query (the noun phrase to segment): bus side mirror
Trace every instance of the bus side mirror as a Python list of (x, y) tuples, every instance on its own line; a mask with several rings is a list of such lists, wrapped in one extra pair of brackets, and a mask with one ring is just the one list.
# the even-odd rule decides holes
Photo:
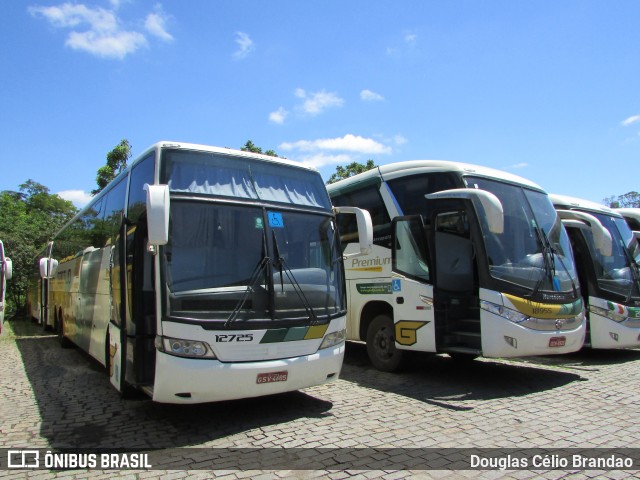
[(12, 259), (8, 258), (5, 257), (4, 262), (4, 271), (5, 279), (9, 281), (12, 277)]
[(613, 248), (612, 247), (613, 241), (610, 233), (600, 222), (596, 217), (587, 213), (573, 210), (557, 210), (558, 215), (563, 221), (568, 220), (577, 220), (589, 223), (595, 246), (604, 256), (611, 256)]
[(344, 214), (354, 214), (356, 217), (358, 231), (360, 252), (354, 255), (354, 253), (348, 256), (357, 256), (370, 254), (373, 244), (373, 230), (371, 217), (368, 211), (355, 207), (340, 206), (342, 207), (334, 207), (334, 213), (337, 214), (343, 213)]
[[(504, 233), (504, 214), (503, 207), (498, 197), (489, 191), (478, 189), (464, 188), (454, 189), (424, 195), (428, 200), (445, 199), (457, 199), (477, 200), (483, 207), (485, 219), (487, 223), (488, 228), (491, 233), (500, 234)], [(482, 216), (482, 211), (477, 213)]]
[(145, 184), (144, 187), (147, 193), (146, 207), (147, 211), (148, 241), (150, 245), (164, 245), (168, 243), (169, 220), (169, 185), (153, 185)]
[(44, 279), (50, 279), (54, 277), (57, 271), (58, 267), (58, 261), (54, 259), (50, 258), (41, 258), (39, 262), (40, 276)]

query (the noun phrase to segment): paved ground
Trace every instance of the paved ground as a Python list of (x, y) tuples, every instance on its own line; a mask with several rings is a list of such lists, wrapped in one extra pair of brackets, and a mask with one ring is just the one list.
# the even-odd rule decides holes
[[(376, 371), (369, 365), (363, 345), (350, 343), (340, 381), (331, 384), (277, 396), (194, 406), (157, 405), (144, 398), (123, 401), (111, 387), (101, 367), (76, 349), (62, 350), (54, 337), (44, 334), (28, 320), (14, 320), (0, 342), (0, 455), (6, 455), (6, 449), (64, 448), (71, 449), (166, 449), (152, 461), (171, 466), (164, 470), (85, 471), (0, 470), (0, 476), (11, 478), (110, 478), (117, 476), (128, 478), (296, 478), (475, 478), (480, 474), (486, 478), (624, 478), (638, 476), (638, 470), (537, 469), (516, 471), (424, 470), (424, 462), (464, 455), (461, 449), (505, 448), (505, 455), (527, 449), (640, 448), (640, 351), (589, 351), (567, 356), (514, 361), (479, 360), (461, 365), (444, 356), (415, 355), (404, 373), (389, 374)], [(213, 465), (198, 456), (212, 451), (220, 455), (215, 471), (195, 470)], [(356, 468), (346, 471), (337, 466), (341, 458)]]

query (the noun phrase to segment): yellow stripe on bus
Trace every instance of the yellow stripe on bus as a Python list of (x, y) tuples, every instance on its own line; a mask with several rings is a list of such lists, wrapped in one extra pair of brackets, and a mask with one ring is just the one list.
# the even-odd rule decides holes
[(526, 315), (542, 319), (565, 318), (572, 318), (579, 314), (582, 309), (582, 301), (579, 299), (574, 302), (565, 304), (550, 304), (537, 302), (507, 294), (503, 294), (513, 305), (518, 311)]

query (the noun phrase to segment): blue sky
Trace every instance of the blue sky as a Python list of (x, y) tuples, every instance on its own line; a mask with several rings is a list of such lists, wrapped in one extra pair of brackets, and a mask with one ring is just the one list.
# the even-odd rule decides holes
[(606, 197), (640, 190), (638, 171), (640, 145), (640, 1), (475, 0), (366, 0), (281, 1), (203, 0), (148, 2), (137, 0), (35, 1), (4, 1), (0, 41), (0, 190), (13, 190), (30, 177), (78, 204), (95, 185), (95, 175), (109, 151), (124, 137), (132, 143), (134, 156), (156, 141), (167, 140), (240, 148), (248, 139), (285, 157), (315, 165), (326, 180), (339, 164), (372, 159), (379, 165), (410, 159), (443, 159), (484, 165), (518, 174), (539, 184), (548, 191), (601, 202)]

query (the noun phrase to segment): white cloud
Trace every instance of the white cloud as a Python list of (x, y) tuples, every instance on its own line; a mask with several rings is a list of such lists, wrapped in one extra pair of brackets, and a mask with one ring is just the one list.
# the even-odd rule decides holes
[(403, 135), (399, 134), (398, 134), (396, 135), (395, 135), (393, 140), (396, 145), (403, 145), (407, 143), (409, 141)]
[(279, 109), (269, 114), (269, 120), (274, 123), (280, 124), (284, 123), (285, 120), (288, 115), (288, 111), (282, 107), (279, 108)]
[(174, 40), (173, 36), (166, 31), (166, 23), (169, 17), (164, 12), (160, 5), (156, 5), (155, 12), (148, 15), (145, 21), (145, 27), (148, 32), (164, 41), (169, 42)]
[(365, 154), (387, 154), (391, 153), (392, 149), (372, 139), (351, 134), (347, 134), (342, 137), (312, 140), (302, 140), (292, 143), (286, 142), (281, 144), (279, 148), (286, 150), (312, 151), (323, 150), (355, 152)]
[(529, 166), (529, 164), (524, 162), (520, 163), (519, 163), (508, 166), (506, 169), (513, 170), (525, 168)]
[(324, 90), (318, 92), (307, 94), (304, 89), (299, 88), (294, 91), (295, 96), (304, 100), (302, 104), (299, 108), (306, 114), (314, 116), (320, 114), (325, 110), (332, 107), (341, 107), (345, 101), (336, 94), (332, 92), (327, 92)]
[(251, 39), (247, 33), (241, 32), (236, 32), (236, 36), (235, 41), (238, 46), (238, 50), (234, 52), (233, 56), (236, 60), (240, 60), (246, 58), (255, 48), (254, 43)]
[(360, 98), (364, 101), (378, 101), (385, 100), (383, 96), (377, 93), (367, 89), (360, 91)]
[[(116, 12), (121, 2), (117, 0), (110, 0), (111, 9), (89, 7), (83, 4), (64, 3), (60, 5), (47, 7), (41, 6), (29, 7), (28, 12), (35, 17), (43, 17), (54, 27), (72, 30), (68, 33), (65, 43), (70, 48), (87, 52), (100, 57), (107, 58), (121, 59), (149, 45), (143, 33), (124, 28)], [(165, 41), (170, 41), (174, 38), (168, 33), (165, 26), (167, 18), (160, 5), (156, 5), (154, 13), (148, 15), (144, 23), (148, 32)]]
[(67, 190), (56, 193), (58, 196), (64, 199), (72, 202), (76, 207), (81, 208), (88, 204), (92, 197), (90, 193), (79, 190)]
[(300, 157), (296, 160), (307, 166), (313, 167), (317, 169), (327, 165), (344, 164), (348, 164), (354, 161), (351, 156), (346, 154), (330, 155), (320, 152), (313, 155)]
[(622, 126), (628, 126), (632, 124), (640, 121), (640, 115), (635, 115), (629, 117), (623, 121), (621, 123)]
[(409, 45), (414, 45), (417, 41), (418, 36), (414, 33), (410, 32), (405, 32), (404, 39), (405, 43)]
[(143, 34), (135, 32), (117, 32), (107, 35), (103, 35), (95, 31), (87, 31), (85, 32), (71, 32), (67, 38), (66, 45), (76, 50), (82, 50), (100, 57), (122, 59), (127, 55), (136, 51), (140, 48), (146, 46), (147, 42)]

